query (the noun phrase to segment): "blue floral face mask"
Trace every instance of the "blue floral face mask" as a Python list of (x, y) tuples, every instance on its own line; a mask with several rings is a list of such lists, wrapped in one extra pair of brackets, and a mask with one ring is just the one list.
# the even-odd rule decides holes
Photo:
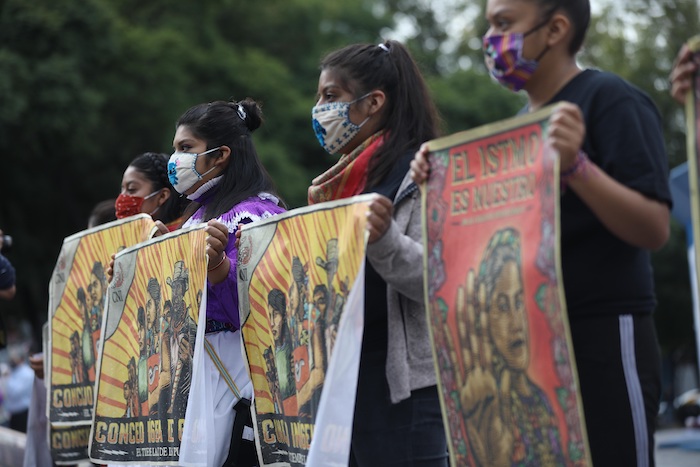
[(321, 146), (330, 154), (337, 154), (355, 137), (362, 127), (368, 120), (369, 116), (359, 125), (353, 123), (349, 117), (350, 105), (365, 98), (371, 94), (368, 93), (350, 102), (335, 102), (314, 106), (312, 110), (312, 125), (317, 138)]
[(217, 167), (214, 166), (202, 175), (197, 171), (195, 166), (198, 156), (210, 153), (220, 149), (220, 146), (198, 154), (194, 153), (176, 152), (171, 155), (168, 165), (168, 177), (171, 184), (178, 193), (183, 194), (193, 186), (206, 175)]

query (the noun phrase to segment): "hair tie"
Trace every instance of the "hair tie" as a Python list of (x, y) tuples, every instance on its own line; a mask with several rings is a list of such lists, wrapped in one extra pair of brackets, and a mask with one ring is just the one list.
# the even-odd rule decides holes
[(379, 43), (381, 44), (378, 44), (378, 47), (387, 53), (391, 52), (390, 51), (388, 47), (383, 43)]
[(247, 117), (247, 114), (245, 110), (241, 104), (238, 104), (237, 107), (237, 113), (241, 120), (245, 121)]

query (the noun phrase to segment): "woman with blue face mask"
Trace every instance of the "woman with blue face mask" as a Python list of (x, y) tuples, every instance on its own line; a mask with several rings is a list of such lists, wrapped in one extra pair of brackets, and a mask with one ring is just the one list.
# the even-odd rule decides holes
[[(270, 217), (286, 210), (258, 156), (251, 135), (262, 123), (262, 113), (258, 104), (249, 98), (239, 102), (216, 101), (197, 105), (187, 110), (177, 121), (173, 144), (174, 151), (168, 163), (168, 176), (173, 188), (193, 202), (186, 211), (183, 227), (206, 222), (208, 266), (206, 316), (206, 340), (211, 346), (203, 360), (206, 394), (192, 394), (189, 400), (206, 398), (211, 413), (199, 414), (199, 418), (206, 421), (208, 447), (206, 465), (212, 467), (227, 465), (253, 466), (258, 464), (251, 430), (234, 430), (234, 423), (241, 423), (251, 428), (249, 406), (253, 387), (248, 375), (247, 363), (242, 352), (238, 301), (235, 234), (239, 225)], [(183, 445), (180, 459), (188, 455), (187, 461), (202, 461), (196, 452), (186, 453)], [(238, 389), (236, 395), (226, 382), (230, 378)], [(242, 437), (232, 440), (232, 433), (242, 433)], [(191, 416), (189, 404), (186, 420)]]
[(322, 60), (316, 105), (312, 111), (312, 125), (320, 144), (337, 159), (331, 168), (314, 179), (308, 193), (310, 204), (368, 193), (377, 193), (368, 213), (369, 231), (365, 287), (365, 321), (349, 466), (402, 465), (447, 466), (447, 445), (440, 407), (424, 305), (422, 259), (420, 196), (416, 186), (407, 175), (410, 161), (420, 143), (438, 136), (438, 116), (418, 67), (406, 48), (395, 40), (377, 44), (354, 44), (331, 53)]
[[(560, 156), (561, 202), (561, 258), (565, 296), (592, 460), (595, 466), (646, 466), (654, 464), (654, 434), (660, 398), (660, 357), (652, 313), (656, 305), (650, 251), (662, 247), (668, 238), (671, 198), (668, 185), (668, 167), (659, 112), (648, 95), (616, 75), (598, 70), (580, 68), (576, 60), (590, 20), (589, 0), (488, 0), (485, 14), (490, 27), (483, 38), (486, 63), (493, 79), (513, 91), (525, 91), (529, 102), (523, 112), (529, 112), (556, 103), (548, 128), (549, 143)], [(426, 179), (429, 168), (425, 157), (429, 147), (423, 146), (411, 164), (414, 181), (419, 183)]]

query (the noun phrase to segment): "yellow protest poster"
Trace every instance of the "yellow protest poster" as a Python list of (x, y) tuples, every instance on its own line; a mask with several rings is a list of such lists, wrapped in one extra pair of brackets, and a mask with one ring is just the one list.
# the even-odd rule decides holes
[(238, 263), (242, 329), (244, 343), (254, 389), (254, 427), (261, 466), (346, 465), (348, 461), (363, 325), (364, 303), (364, 271), (366, 240), (366, 214), (370, 198), (365, 195), (295, 210), (245, 226), (241, 236)]
[(115, 464), (142, 464), (177, 465), (186, 409), (193, 372), (193, 358), (200, 318), (205, 320), (205, 313), (200, 312), (206, 304), (206, 234), (202, 223), (138, 244), (119, 253), (115, 258), (114, 277), (108, 288), (101, 341), (101, 350), (95, 387), (95, 407), (90, 436), (90, 457), (93, 462)]

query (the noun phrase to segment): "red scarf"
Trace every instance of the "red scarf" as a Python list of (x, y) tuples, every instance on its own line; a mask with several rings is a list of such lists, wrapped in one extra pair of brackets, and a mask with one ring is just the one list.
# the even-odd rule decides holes
[(367, 181), (368, 166), (372, 156), (384, 141), (383, 132), (379, 132), (371, 136), (349, 154), (343, 155), (337, 163), (324, 173), (313, 179), (312, 184), (308, 189), (308, 199), (309, 205), (327, 201), (346, 198), (357, 195), (363, 192)]

